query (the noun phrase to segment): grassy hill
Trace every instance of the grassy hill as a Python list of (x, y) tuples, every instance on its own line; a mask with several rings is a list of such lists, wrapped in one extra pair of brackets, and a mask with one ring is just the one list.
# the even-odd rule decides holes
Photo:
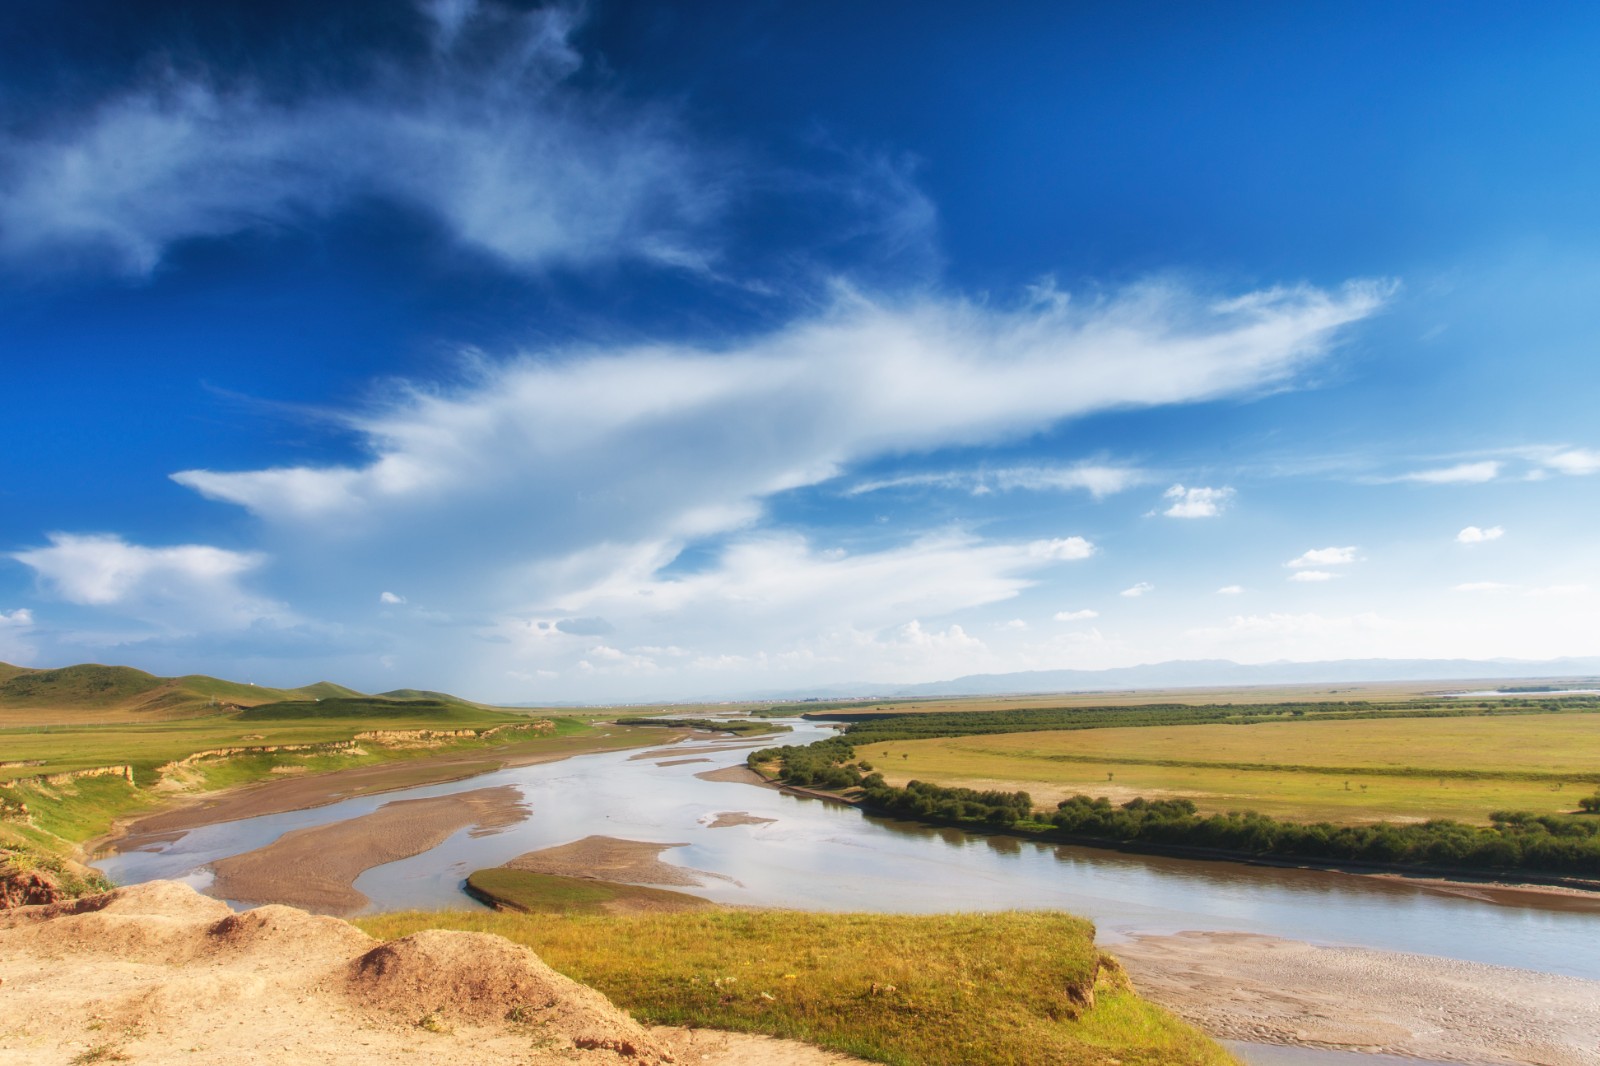
[[(130, 667), (85, 663), (56, 669), (30, 669), (0, 662), (0, 727), (180, 720), (226, 714), (263, 705), (317, 705), (318, 701), (381, 701), (390, 706), (380, 716), (446, 715), (450, 710), (483, 706), (443, 692), (402, 688), (373, 697), (327, 680), (287, 690), (198, 675), (163, 677)], [(431, 702), (432, 708), (392, 710), (395, 703), (412, 703)], [(329, 712), (299, 716), (278, 712), (277, 717), (333, 717)], [(370, 717), (380, 712), (355, 710), (349, 713)]]

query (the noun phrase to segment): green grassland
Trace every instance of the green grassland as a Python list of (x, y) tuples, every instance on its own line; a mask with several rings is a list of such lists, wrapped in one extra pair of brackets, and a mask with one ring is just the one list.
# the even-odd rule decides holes
[(914, 779), (947, 786), (1028, 791), (1044, 806), (1078, 792), (1122, 798), (1188, 798), (1205, 811), (1249, 809), (1282, 818), (1340, 823), (1447, 818), (1482, 824), (1493, 810), (1515, 809), (1544, 813), (1570, 812), (1600, 784), (1600, 713), (1539, 713), (1445, 718), (1411, 717), (1395, 718), (1107, 728), (890, 741), (860, 746), (856, 751), (895, 785)]
[(434, 927), (496, 933), (531, 948), (554, 968), (601, 991), (645, 1022), (753, 1032), (798, 1039), (880, 1062), (910, 1066), (1026, 1066), (1072, 1062), (1105, 1066), (1221, 1066), (1234, 1060), (1193, 1029), (1138, 997), (1116, 965), (1096, 950), (1092, 925), (1057, 912), (942, 915), (825, 914), (771, 911), (703, 911), (623, 917), (447, 912), (389, 914), (356, 922), (375, 937), (391, 938)]

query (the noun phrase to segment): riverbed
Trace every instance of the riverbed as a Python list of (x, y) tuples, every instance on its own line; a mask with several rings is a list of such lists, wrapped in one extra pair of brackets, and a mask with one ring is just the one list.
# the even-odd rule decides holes
[[(692, 891), (720, 902), (739, 905), (904, 912), (1058, 907), (1093, 919), (1107, 944), (1135, 935), (1203, 931), (1247, 932), (1320, 943), (1431, 955), (1600, 980), (1600, 953), (1576, 947), (1600, 942), (1600, 900), (1582, 895), (1469, 896), (1412, 881), (1240, 863), (1143, 856), (1092, 848), (1045, 845), (1003, 835), (987, 836), (866, 816), (853, 808), (758, 787), (704, 779), (705, 772), (740, 764), (749, 750), (773, 742), (700, 738), (648, 752), (613, 752), (500, 770), (453, 782), (360, 797), (308, 810), (275, 813), (201, 827), (99, 860), (100, 868), (122, 884), (169, 877), (207, 888), (212, 863), (269, 845), (285, 833), (370, 815), (387, 804), (505, 786), (518, 791), (529, 817), (486, 833), (465, 827), (418, 855), (368, 869), (353, 882), (371, 911), (475, 906), (459, 889), (467, 873), (531, 852), (595, 835), (682, 846), (664, 853), (664, 862), (714, 874)], [(797, 719), (781, 742), (803, 744), (828, 734), (828, 729)], [(712, 825), (731, 811), (749, 816), (739, 824)]]

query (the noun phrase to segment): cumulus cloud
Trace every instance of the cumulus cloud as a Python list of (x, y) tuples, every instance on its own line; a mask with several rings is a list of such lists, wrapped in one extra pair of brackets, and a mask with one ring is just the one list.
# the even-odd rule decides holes
[(1053, 617), (1055, 621), (1064, 622), (1069, 622), (1093, 619), (1099, 617), (1099, 612), (1092, 609), (1079, 609), (1081, 610), (1063, 611), (1055, 613)]
[(1078, 536), (1033, 541), (1028, 546), (1029, 553), (1036, 558), (1057, 561), (1070, 561), (1086, 559), (1095, 553), (1095, 546), (1085, 538)]
[(1456, 536), (1457, 542), (1464, 544), (1473, 544), (1496, 540), (1504, 535), (1504, 527), (1498, 526), (1483, 528), (1475, 526), (1469, 526), (1462, 529)]
[(1121, 591), (1120, 595), (1129, 598), (1138, 598), (1154, 590), (1154, 585), (1148, 582), (1141, 581), (1132, 586)]
[(49, 546), (12, 553), (12, 557), (32, 569), (43, 588), (68, 603), (111, 608), (147, 621), (192, 627), (202, 625), (246, 626), (264, 619), (286, 619), (285, 609), (247, 592), (239, 584), (241, 577), (263, 565), (264, 555), (195, 544), (155, 548), (132, 544), (113, 534), (82, 535), (58, 533), (49, 535)]
[(1332, 572), (1316, 570), (1299, 570), (1289, 576), (1289, 580), (1297, 582), (1308, 583), (1325, 582), (1335, 579), (1338, 575)]
[(1481, 461), (1465, 462), (1446, 467), (1427, 469), (1404, 474), (1389, 480), (1427, 484), (1452, 484), (1481, 483), (1491, 481), (1499, 476), (1505, 463), (1497, 460), (1483, 460)]
[(379, 602), (386, 605), (404, 605), (407, 601), (404, 597), (389, 591), (385, 591), (380, 594)]
[(1221, 587), (1216, 590), (1217, 594), (1231, 596), (1235, 596), (1240, 595), (1244, 591), (1242, 586), (1235, 584)]
[(0, 143), (0, 247), (14, 256), (64, 249), (100, 251), (131, 272), (148, 271), (174, 242), (287, 223), (379, 199), (427, 212), (463, 243), (517, 265), (632, 257), (693, 268), (703, 264), (702, 225), (718, 208), (723, 186), (711, 160), (691, 153), (676, 120), (664, 111), (633, 109), (575, 88), (570, 78), (583, 64), (570, 42), (577, 9), (561, 5), (522, 12), (468, 1), (422, 5), (417, 27), (427, 46), (407, 56), (344, 54), (346, 63), (369, 63), (368, 77), (317, 93), (241, 83), (236, 71), (174, 73), (104, 100), (93, 112), (29, 137), (14, 135)]
[(1163, 498), (1174, 502), (1163, 512), (1167, 517), (1185, 518), (1217, 517), (1234, 496), (1234, 489), (1227, 487), (1218, 488), (1206, 487), (1186, 487), (1181, 484), (1174, 484), (1163, 494)]
[(1311, 549), (1285, 564), (1287, 567), (1298, 569), (1321, 566), (1346, 565), (1356, 561), (1357, 546)]
[(31, 610), (24, 608), (19, 608), (8, 612), (0, 611), (0, 627), (28, 627), (33, 625), (33, 616)]
[(1025, 620), (1018, 618), (1014, 618), (1000, 624), (1000, 628), (1010, 630), (1025, 630), (1029, 628), (1028, 624)]

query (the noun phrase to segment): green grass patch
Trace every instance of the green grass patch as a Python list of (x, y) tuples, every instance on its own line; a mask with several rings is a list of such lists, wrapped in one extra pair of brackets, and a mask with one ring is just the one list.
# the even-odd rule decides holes
[(525, 913), (556, 914), (614, 914), (616, 908), (680, 910), (713, 906), (709, 902), (691, 895), (667, 890), (502, 868), (491, 868), (474, 872), (467, 879), (467, 893), (491, 905)]
[(643, 716), (617, 717), (616, 724), (627, 726), (649, 726), (722, 732), (743, 736), (765, 735), (790, 732), (789, 726), (756, 721), (724, 720), (715, 720), (699, 718), (678, 718)]
[(897, 1066), (1029, 1066), (1072, 1062), (1142, 1066), (1220, 1065), (1233, 1062), (1226, 1052), (1193, 1029), (1138, 997), (1114, 966), (1104, 971), (1089, 922), (1058, 912), (938, 915), (825, 914), (744, 910), (613, 917), (447, 912), (391, 914), (356, 922), (375, 937), (391, 938), (434, 927), (496, 933), (531, 948), (556, 969), (599, 990), (646, 1022), (708, 1027), (792, 1038)]

